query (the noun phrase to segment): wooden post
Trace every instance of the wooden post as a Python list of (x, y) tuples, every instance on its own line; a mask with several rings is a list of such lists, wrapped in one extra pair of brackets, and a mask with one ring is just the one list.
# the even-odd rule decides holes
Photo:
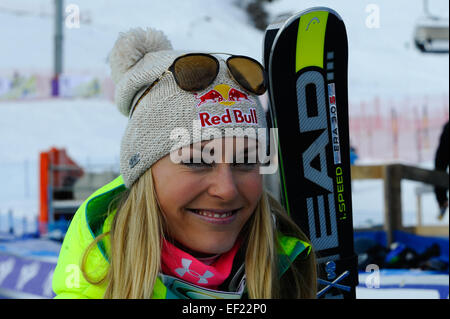
[(401, 229), (402, 227), (402, 214), (401, 191), (401, 184), (402, 166), (398, 164), (393, 164), (385, 166), (384, 193), (384, 203), (385, 207), (384, 211), (385, 217), (385, 223), (384, 223), (387, 239), (387, 244), (390, 245), (394, 240), (393, 236), (394, 230)]
[(433, 186), (439, 186), (445, 188), (449, 188), (449, 175), (445, 172), (427, 169), (401, 164), (391, 164), (387, 165), (359, 166), (352, 166), (351, 176), (353, 180), (364, 179), (383, 179), (384, 185), (384, 229), (386, 232), (388, 246), (394, 240), (393, 235), (395, 230), (411, 231), (417, 234), (428, 236), (448, 236), (448, 226), (431, 226), (421, 225), (422, 220), (419, 215), (418, 220), (419, 226), (404, 228), (402, 222), (401, 182), (402, 179), (417, 181)]

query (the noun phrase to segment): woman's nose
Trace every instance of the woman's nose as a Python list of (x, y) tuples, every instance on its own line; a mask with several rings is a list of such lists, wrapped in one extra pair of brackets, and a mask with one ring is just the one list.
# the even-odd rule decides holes
[(238, 194), (239, 194), (237, 184), (234, 177), (233, 172), (229, 164), (223, 164), (218, 164), (214, 172), (211, 176), (210, 185), (208, 189), (208, 193), (212, 196), (219, 197), (226, 201), (235, 199)]

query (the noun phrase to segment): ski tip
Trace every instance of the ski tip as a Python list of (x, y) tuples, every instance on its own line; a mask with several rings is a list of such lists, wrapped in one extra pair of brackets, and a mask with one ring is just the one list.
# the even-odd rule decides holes
[(328, 7), (321, 6), (317, 6), (317, 7), (308, 8), (308, 9), (301, 11), (289, 16), (284, 15), (277, 19), (267, 26), (265, 31), (266, 35), (269, 31), (278, 30), (282, 29), (290, 24), (301, 16), (308, 13), (320, 11), (324, 11), (328, 12), (332, 14), (341, 21), (343, 21), (342, 17), (334, 10)]
[(312, 7), (296, 13), (284, 21), (284, 23), (279, 22), (281, 24), (279, 28), (290, 25), (290, 24), (301, 16), (312, 12), (326, 11), (332, 14), (341, 21), (343, 21), (342, 17), (333, 9), (323, 6), (318, 6), (316, 7)]
[(343, 20), (341, 16), (333, 9), (328, 7), (320, 6), (316, 6), (318, 7), (313, 7), (305, 10), (300, 13), (303, 14), (304, 14), (316, 11), (326, 11), (334, 15), (340, 20), (342, 21)]
[[(297, 13), (284, 20), (284, 22), (274, 23), (271, 24), (266, 28), (265, 35), (270, 32), (269, 30), (277, 29), (277, 33), (273, 41), (272, 50), (275, 45), (276, 44), (281, 33), (293, 23), (299, 19), (303, 15), (308, 14), (314, 12), (321, 12), (325, 11), (335, 16), (339, 21), (343, 22), (342, 17), (334, 10), (328, 7), (320, 6), (312, 7)], [(269, 59), (269, 65), (271, 64), (270, 57)], [(271, 56), (271, 52), (269, 56)]]

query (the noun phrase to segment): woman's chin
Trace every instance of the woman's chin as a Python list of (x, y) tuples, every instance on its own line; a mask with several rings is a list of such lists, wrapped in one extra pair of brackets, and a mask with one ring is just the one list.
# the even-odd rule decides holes
[(230, 250), (234, 245), (236, 241), (235, 236), (226, 235), (225, 238), (211, 238), (211, 236), (202, 240), (201, 242), (187, 242), (182, 244), (187, 252), (194, 256), (211, 255), (215, 255), (224, 253)]

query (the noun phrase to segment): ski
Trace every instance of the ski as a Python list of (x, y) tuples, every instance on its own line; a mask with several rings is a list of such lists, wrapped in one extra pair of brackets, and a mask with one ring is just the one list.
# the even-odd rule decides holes
[(307, 235), (315, 249), (319, 266), (318, 283), (318, 298), (355, 298), (355, 288), (358, 283), (357, 264), (357, 256), (354, 254), (351, 191), (347, 82), (348, 45), (345, 26), (340, 16), (330, 8), (316, 7), (296, 14), (283, 23), (269, 26), (266, 30), (263, 46), (263, 57), (269, 79), (270, 123), (278, 132), (278, 148), (281, 195), (282, 202), (288, 213)]

